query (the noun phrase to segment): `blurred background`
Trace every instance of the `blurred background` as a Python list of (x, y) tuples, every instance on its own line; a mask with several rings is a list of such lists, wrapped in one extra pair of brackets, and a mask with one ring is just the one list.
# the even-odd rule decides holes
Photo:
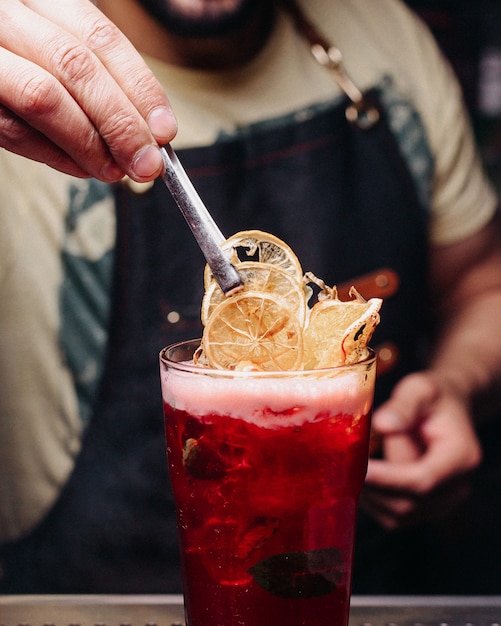
[(431, 29), (443, 51), (455, 69), (463, 88), (465, 100), (470, 111), (474, 127), (486, 168), (497, 189), (501, 193), (501, 0), (406, 0), (407, 4), (422, 17)]

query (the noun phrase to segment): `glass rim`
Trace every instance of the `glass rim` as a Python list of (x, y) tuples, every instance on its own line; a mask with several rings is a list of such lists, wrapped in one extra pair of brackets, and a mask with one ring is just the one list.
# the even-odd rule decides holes
[(313, 369), (281, 370), (248, 371), (242, 370), (230, 370), (199, 366), (185, 362), (177, 362), (172, 360), (166, 356), (167, 351), (172, 351), (178, 348), (192, 344), (199, 346), (201, 342), (201, 338), (189, 340), (179, 341), (164, 347), (159, 354), (160, 362), (171, 369), (187, 373), (191, 373), (216, 377), (227, 378), (292, 378), (300, 376), (321, 377), (322, 375), (326, 376), (333, 372), (351, 371), (355, 368), (374, 365), (377, 358), (376, 353), (373, 348), (367, 347), (369, 353), (367, 357), (351, 364), (345, 364), (324, 368)]

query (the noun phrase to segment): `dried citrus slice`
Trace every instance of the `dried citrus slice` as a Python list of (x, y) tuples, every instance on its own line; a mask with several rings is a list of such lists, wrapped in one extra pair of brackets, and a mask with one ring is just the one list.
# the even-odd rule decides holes
[[(305, 323), (307, 295), (304, 288), (293, 275), (288, 273), (279, 266), (260, 262), (247, 261), (241, 263), (237, 263), (236, 267), (242, 278), (244, 285), (244, 290), (257, 292), (273, 296), (290, 311), (296, 314), (301, 325)], [(226, 298), (216, 281), (211, 281), (203, 297), (201, 309), (201, 321), (205, 325), (215, 307)]]
[(297, 317), (273, 297), (262, 293), (249, 291), (237, 294), (224, 300), (212, 311), (204, 330), (202, 342), (203, 351), (211, 367), (222, 369), (240, 369), (239, 364), (244, 363), (247, 369), (250, 366), (263, 370), (276, 370), (280, 371), (300, 369), (302, 362), (302, 326)]
[[(259, 230), (240, 231), (228, 238), (221, 246), (228, 254), (233, 263), (253, 261), (277, 266), (295, 277), (298, 281), (302, 281), (303, 273), (301, 265), (296, 255), (288, 245), (276, 236)], [(204, 274), (204, 282), (205, 290), (209, 287), (210, 282), (214, 280), (207, 265)]]
[(376, 298), (366, 301), (359, 297), (353, 300), (345, 302), (335, 299), (328, 299), (317, 302), (312, 308), (308, 325), (304, 332), (304, 369), (315, 369), (353, 363), (365, 358), (367, 351), (367, 345), (379, 321), (379, 310), (382, 303), (381, 299)]

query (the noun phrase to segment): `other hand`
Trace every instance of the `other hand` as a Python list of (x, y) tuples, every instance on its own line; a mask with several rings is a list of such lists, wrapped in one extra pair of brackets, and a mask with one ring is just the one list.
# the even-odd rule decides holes
[(481, 462), (481, 448), (470, 418), (467, 404), (462, 398), (446, 387), (431, 373), (421, 372), (406, 377), (396, 386), (389, 400), (374, 413), (373, 428), (375, 435), (381, 437), (383, 459), (370, 459), (365, 487), (360, 505), (385, 528), (392, 529), (421, 522), (448, 512), (467, 495), (472, 470)]

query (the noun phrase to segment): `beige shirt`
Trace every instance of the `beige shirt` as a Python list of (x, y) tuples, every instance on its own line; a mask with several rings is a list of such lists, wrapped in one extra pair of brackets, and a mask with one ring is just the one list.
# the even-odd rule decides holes
[[(75, 373), (69, 367), (61, 336), (71, 339), (78, 329), (66, 328), (62, 294), (67, 294), (67, 269), (62, 256), (90, 269), (113, 252), (115, 224), (113, 199), (108, 189), (94, 181), (77, 180), (0, 150), (0, 321), (2, 330), (0, 334), (0, 540), (16, 538), (34, 528), (52, 506), (72, 470), (81, 445), (85, 409), (77, 397)], [(431, 200), (431, 241), (436, 244), (450, 244), (475, 233), (485, 225), (494, 214), (496, 199), (481, 170), (457, 85), (449, 68), (440, 58), (427, 30), (396, 0), (302, 0), (306, 11), (328, 38), (342, 50), (347, 71), (361, 89), (369, 88), (390, 75), (401, 97), (412, 103), (422, 120), (435, 167)], [(252, 124), (293, 115), (299, 119), (313, 107), (340, 97), (340, 91), (327, 70), (316, 63), (303, 39), (295, 32), (287, 16), (281, 15), (274, 34), (259, 55), (241, 70), (215, 73), (172, 67), (151, 58), (147, 60), (164, 85), (179, 120), (179, 133), (173, 144), (177, 148), (211, 144)], [(106, 285), (92, 287), (103, 290), (103, 319), (91, 319), (89, 337), (97, 344), (96, 353), (79, 357), (80, 382), (91, 383), (99, 377), (101, 352), (106, 345)], [(392, 122), (398, 131), (398, 115)]]

